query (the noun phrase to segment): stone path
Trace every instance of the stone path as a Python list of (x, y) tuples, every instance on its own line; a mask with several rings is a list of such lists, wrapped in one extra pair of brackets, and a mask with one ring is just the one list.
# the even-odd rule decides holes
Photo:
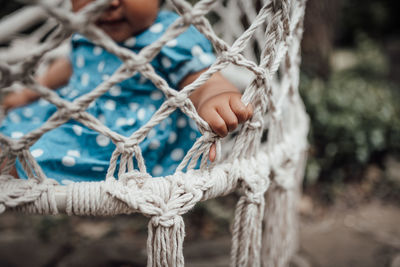
[[(146, 257), (144, 248), (146, 240), (146, 219), (138, 216), (121, 216), (113, 218), (83, 218), (60, 216), (55, 217), (39, 216), (29, 216), (10, 213), (0, 215), (0, 266), (83, 266), (88, 267), (93, 266), (145, 266)], [(388, 205), (375, 201), (352, 209), (345, 209), (334, 207), (322, 216), (302, 216), (301, 231), (301, 245), (298, 256), (294, 260), (293, 267), (348, 267), (374, 267), (379, 266), (400, 267), (400, 208), (393, 205)], [(187, 266), (192, 267), (213, 266), (217, 267), (228, 266), (229, 260), (230, 238), (227, 231), (215, 230), (208, 230), (208, 234), (199, 235), (199, 229), (192, 229), (188, 230), (184, 251)]]

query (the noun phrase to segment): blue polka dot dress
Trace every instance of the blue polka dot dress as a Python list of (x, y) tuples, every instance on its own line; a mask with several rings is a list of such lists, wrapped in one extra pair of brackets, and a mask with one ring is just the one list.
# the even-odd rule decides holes
[[(72, 182), (104, 180), (109, 164), (110, 157), (116, 147), (109, 138), (88, 128), (76, 121), (72, 120), (46, 133), (29, 149), (47, 176), (63, 184)], [(87, 111), (112, 130), (124, 136), (129, 136), (146, 123), (165, 100), (163, 93), (139, 73), (115, 86), (90, 105)], [(165, 176), (173, 173), (181, 160), (199, 135), (196, 124), (180, 111), (176, 111), (150, 131), (146, 139), (140, 144), (148, 172), (155, 176)], [(151, 63), (157, 73), (165, 79), (172, 88), (178, 88), (179, 82), (189, 74), (210, 66), (215, 60), (210, 42), (192, 25), (187, 31), (167, 43)], [(104, 80), (109, 78), (122, 63), (120, 59), (77, 33), (72, 39), (72, 46), (70, 58), (73, 69), (73, 73), (68, 84), (56, 91), (60, 96), (70, 101), (92, 90)], [(16, 139), (39, 127), (57, 110), (55, 106), (42, 99), (26, 106), (10, 111), (0, 127), (1, 133)], [(137, 53), (144, 47), (157, 40), (171, 23), (179, 17), (175, 14), (167, 11), (161, 11), (153, 25), (145, 31), (124, 41), (120, 45)], [(16, 167), (20, 178), (27, 177), (18, 161)]]

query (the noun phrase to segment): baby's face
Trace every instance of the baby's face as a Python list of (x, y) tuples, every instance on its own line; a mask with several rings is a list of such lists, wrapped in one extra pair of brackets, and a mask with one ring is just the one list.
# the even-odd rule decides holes
[[(151, 26), (158, 13), (158, 0), (113, 0), (108, 8), (95, 23), (116, 42), (121, 42)], [(78, 11), (94, 0), (71, 0), (73, 11)]]

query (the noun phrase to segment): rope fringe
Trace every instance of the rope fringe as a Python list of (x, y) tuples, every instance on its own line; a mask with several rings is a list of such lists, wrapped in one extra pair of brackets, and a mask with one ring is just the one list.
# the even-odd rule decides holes
[(231, 266), (248, 266), (257, 267), (261, 266), (260, 255), (262, 231), (262, 222), (265, 203), (263, 197), (260, 197), (256, 202), (252, 201), (251, 202), (247, 196), (242, 196), (237, 204), (234, 221), (232, 241), (231, 258)]
[[(44, 23), (46, 29), (36, 41), (27, 38), (19, 43), (39, 48), (0, 49), (0, 66), (0, 88), (11, 86), (16, 80), (41, 95), (43, 99), (56, 106), (57, 110), (43, 125), (17, 139), (13, 139), (0, 134), (0, 162), (5, 164), (0, 176), (0, 214), (8, 208), (31, 213), (53, 214), (58, 213), (55, 192), (56, 182), (46, 177), (30, 151), (33, 144), (49, 131), (72, 119), (109, 138), (115, 146), (104, 182), (71, 183), (65, 187), (66, 200), (62, 202), (68, 215), (112, 215), (139, 212), (149, 217), (147, 246), (149, 267), (184, 266), (183, 247), (185, 228), (182, 216), (198, 202), (230, 193), (240, 186), (244, 194), (237, 203), (232, 232), (231, 266), (258, 267), (262, 265), (269, 267), (285, 267), (296, 248), (296, 203), (298, 199), (302, 165), (298, 170), (300, 155), (307, 148), (308, 119), (298, 91), (300, 54), (300, 43), (303, 27), (302, 23), (306, 0), (225, 1), (202, 0), (193, 5), (183, 0), (171, 0), (167, 1), (181, 16), (167, 28), (160, 38), (137, 53), (121, 47), (92, 23), (100, 13), (112, 0), (93, 1), (77, 14), (50, 1), (36, 0), (53, 19), (53, 24)], [(62, 98), (55, 92), (39, 84), (29, 73), (35, 73), (40, 62), (51, 62), (50, 52), (64, 43), (72, 32), (80, 33), (122, 60), (122, 64), (111, 76), (89, 92), (70, 102)], [(251, 76), (245, 86), (242, 100), (254, 106), (253, 118), (242, 126), (232, 146), (223, 146), (230, 151), (221, 154), (221, 138), (214, 134), (209, 126), (199, 115), (189, 97), (191, 93), (206, 82), (214, 74), (226, 68), (230, 64), (251, 72)], [(146, 124), (129, 136), (122, 136), (102, 124), (100, 120), (86, 112), (88, 105), (110, 90), (112, 86), (132, 77), (137, 72), (150, 81), (163, 93), (165, 101)], [(175, 174), (161, 178), (152, 178), (147, 172), (140, 145), (155, 126), (163, 122), (174, 110), (180, 110), (193, 120), (202, 134), (181, 162)], [(150, 63), (171, 40), (175, 40), (192, 24), (213, 44), (217, 60), (192, 83), (178, 91), (157, 73)], [(15, 179), (8, 174), (18, 157), (29, 179), (25, 180)], [(217, 161), (209, 165), (208, 155), (212, 142), (217, 144)], [(221, 20), (212, 26), (205, 16), (212, 9)], [(266, 217), (263, 258), (260, 257), (262, 241), (262, 222), (265, 211)], [(268, 130), (267, 142), (261, 143), (262, 136)], [(238, 18), (252, 23), (245, 25), (237, 22)], [(200, 171), (194, 169), (201, 156)], [(264, 196), (271, 181), (274, 185), (268, 190), (265, 201)], [(255, 7), (254, 2), (265, 4), (260, 8)], [(0, 30), (0, 40), (6, 31)], [(46, 35), (46, 42), (38, 42)], [(3, 115), (0, 108), (0, 122)]]
[[(242, 178), (240, 178), (243, 195), (239, 200), (236, 207), (232, 232), (231, 266), (247, 266), (256, 267), (261, 266), (260, 255), (262, 239), (262, 223), (265, 203), (264, 196), (265, 191), (269, 188), (269, 179), (263, 178), (265, 176), (261, 169), (252, 168), (259, 164), (254, 160), (246, 167), (250, 167), (251, 171), (243, 172), (242, 170)], [(263, 170), (269, 173), (269, 168)], [(246, 166), (240, 166), (241, 170)], [(239, 164), (235, 165), (239, 168)]]
[(150, 267), (166, 267), (164, 266), (179, 267), (184, 266), (183, 243), (185, 234), (184, 223), (182, 216), (177, 215), (170, 219), (164, 220), (158, 216), (153, 216), (149, 222), (148, 227), (148, 232), (147, 249), (148, 257), (147, 266)]

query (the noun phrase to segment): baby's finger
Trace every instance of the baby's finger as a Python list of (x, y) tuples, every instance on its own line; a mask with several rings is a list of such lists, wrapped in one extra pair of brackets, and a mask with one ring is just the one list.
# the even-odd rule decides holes
[(239, 123), (242, 123), (246, 121), (249, 117), (248, 110), (241, 100), (241, 95), (238, 94), (237, 96), (234, 96), (230, 98), (230, 106), (237, 118)]
[(230, 132), (236, 129), (238, 125), (238, 121), (237, 117), (233, 111), (232, 110), (228, 103), (225, 104), (227, 105), (222, 105), (216, 108), (218, 113), (224, 121), (229, 131)]
[(216, 158), (216, 145), (217, 144), (213, 143), (210, 148), (209, 155), (209, 160), (212, 162), (214, 162)]
[(224, 137), (228, 134), (228, 130), (227, 126), (225, 122), (221, 117), (218, 112), (214, 109), (211, 109), (202, 115), (202, 116), (205, 121), (208, 122), (208, 123), (213, 131), (217, 134), (222, 137)]

